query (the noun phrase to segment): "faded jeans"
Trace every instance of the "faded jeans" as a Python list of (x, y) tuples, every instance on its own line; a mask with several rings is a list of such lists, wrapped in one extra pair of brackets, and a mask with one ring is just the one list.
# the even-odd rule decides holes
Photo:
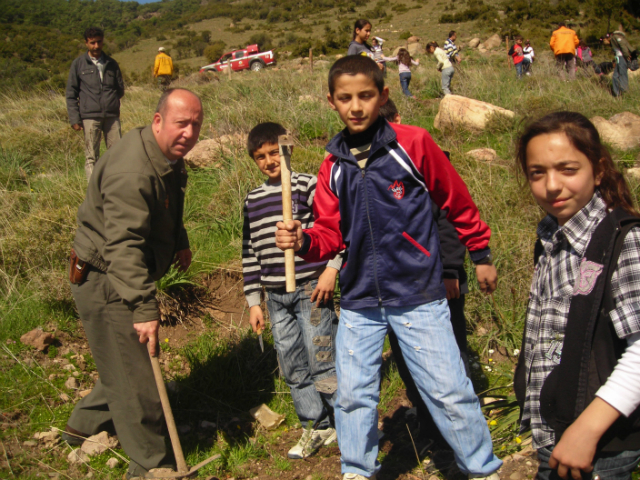
[(616, 61), (617, 60), (614, 71), (612, 79), (612, 89), (613, 95), (617, 97), (629, 89), (628, 72), (628, 68), (626, 59), (622, 56), (616, 57)]
[(336, 365), (338, 376), (338, 392), (335, 408), (336, 425), (341, 453), (342, 473), (354, 473), (369, 477), (379, 471), (377, 430), (383, 344), (388, 328), (393, 328), (412, 377), (438, 428), (453, 450), (459, 470), (472, 476), (486, 476), (496, 471), (503, 463), (493, 454), (491, 437), (477, 397), (466, 374), (451, 324), (447, 301), (443, 299), (418, 306), (368, 308), (356, 310), (342, 310), (337, 339)]
[(455, 72), (454, 67), (443, 68), (441, 77), (443, 94), (447, 95), (452, 93), (450, 89), (452, 78)]
[(409, 90), (409, 86), (411, 79), (412, 75), (411, 72), (404, 72), (399, 74), (400, 80), (401, 85), (403, 93), (406, 96), (412, 97), (413, 96), (411, 92)]
[[(612, 452), (602, 452), (596, 455), (593, 465), (595, 469), (589, 473), (582, 472), (582, 476), (583, 480), (589, 480), (598, 475), (601, 480), (631, 480), (633, 472), (640, 461), (640, 450), (634, 451)], [(553, 447), (545, 447), (538, 450), (538, 458), (540, 462), (537, 476), (537, 480), (561, 480), (555, 469), (551, 469), (549, 462)]]
[(85, 173), (88, 181), (91, 176), (94, 166), (100, 155), (100, 145), (102, 134), (104, 131), (105, 141), (107, 149), (111, 148), (121, 137), (121, 125), (118, 117), (110, 117), (102, 119), (84, 119), (83, 122), (85, 146), (85, 154), (86, 158), (85, 167)]
[[(333, 407), (337, 385), (335, 365), (335, 339), (338, 321), (332, 300), (319, 308), (309, 300), (317, 284), (317, 279), (298, 286), (294, 293), (286, 293), (284, 289), (267, 291), (267, 305), (270, 317), (272, 330), (281, 370), (290, 389), (296, 412), (303, 427), (308, 428), (309, 422), (314, 423), (323, 412), (323, 402), (321, 396)], [(327, 417), (318, 424), (317, 429), (325, 429), (331, 426), (330, 419)]]

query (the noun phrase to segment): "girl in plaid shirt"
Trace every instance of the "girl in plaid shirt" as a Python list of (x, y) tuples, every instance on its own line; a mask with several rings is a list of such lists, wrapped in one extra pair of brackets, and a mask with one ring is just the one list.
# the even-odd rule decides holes
[(617, 171), (608, 151), (600, 142), (598, 132), (590, 121), (579, 113), (558, 112), (546, 116), (529, 126), (519, 141), (517, 159), (537, 202), (548, 214), (540, 223), (537, 232), (543, 248), (534, 272), (526, 321), (523, 353), (526, 388), (524, 408), (522, 414), (522, 430), (530, 428), (540, 461), (538, 479), (546, 480), (558, 474), (562, 478), (587, 478), (614, 479), (630, 479), (640, 460), (640, 446), (626, 439), (623, 451), (603, 451), (602, 437), (621, 416), (628, 426), (637, 417), (640, 400), (640, 227), (633, 227), (625, 237), (617, 264), (613, 265), (610, 286), (614, 309), (600, 315), (609, 317), (618, 337), (626, 341), (626, 348), (611, 374), (597, 391), (593, 400), (559, 438), (541, 414), (540, 392), (547, 377), (560, 362), (565, 331), (571, 303), (581, 279), (581, 262), (595, 229), (612, 209), (619, 207), (637, 217), (631, 194), (621, 173)]

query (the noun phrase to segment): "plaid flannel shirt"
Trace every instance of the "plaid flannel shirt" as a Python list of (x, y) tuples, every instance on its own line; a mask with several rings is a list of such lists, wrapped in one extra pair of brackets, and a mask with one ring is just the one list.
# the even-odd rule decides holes
[[(531, 428), (533, 436), (533, 447), (537, 449), (555, 444), (555, 433), (542, 417), (540, 411), (540, 394), (544, 381), (556, 365), (560, 363), (564, 335), (575, 284), (580, 272), (580, 264), (592, 235), (598, 225), (608, 214), (606, 204), (597, 191), (588, 204), (562, 226), (558, 225), (556, 219), (548, 214), (539, 224), (537, 232), (544, 248), (534, 271), (526, 319), (524, 348), (527, 384), (521, 431)], [(611, 283), (615, 308), (609, 313), (616, 332), (621, 339), (640, 332), (640, 228), (634, 227), (626, 237)]]

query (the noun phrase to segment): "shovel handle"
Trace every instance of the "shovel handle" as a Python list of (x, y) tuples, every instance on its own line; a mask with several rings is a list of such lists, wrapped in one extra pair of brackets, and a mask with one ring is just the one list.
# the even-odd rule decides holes
[(180, 442), (176, 426), (163, 378), (158, 358), (151, 355), (151, 352), (149, 352), (150, 359), (164, 414), (174, 453), (178, 473), (189, 473)]
[[(279, 146), (281, 162), (280, 161), (282, 193), (283, 221), (285, 222), (293, 220), (292, 203), (291, 168), (290, 164), (291, 152), (289, 145), (283, 145), (279, 140)], [(286, 292), (291, 293), (296, 291), (295, 264), (295, 253), (293, 248), (289, 248), (284, 251), (285, 261), (285, 274)]]

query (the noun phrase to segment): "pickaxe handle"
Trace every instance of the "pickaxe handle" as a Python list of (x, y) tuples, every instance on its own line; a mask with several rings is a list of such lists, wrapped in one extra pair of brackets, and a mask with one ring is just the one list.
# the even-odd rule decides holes
[[(280, 160), (282, 193), (283, 221), (285, 222), (293, 220), (292, 207), (291, 166), (290, 168), (291, 148), (293, 144), (292, 138), (288, 135), (283, 135), (278, 137)], [(289, 248), (284, 251), (285, 257), (285, 269), (286, 291), (289, 293), (295, 292), (296, 288), (295, 267), (295, 253), (293, 248)]]

